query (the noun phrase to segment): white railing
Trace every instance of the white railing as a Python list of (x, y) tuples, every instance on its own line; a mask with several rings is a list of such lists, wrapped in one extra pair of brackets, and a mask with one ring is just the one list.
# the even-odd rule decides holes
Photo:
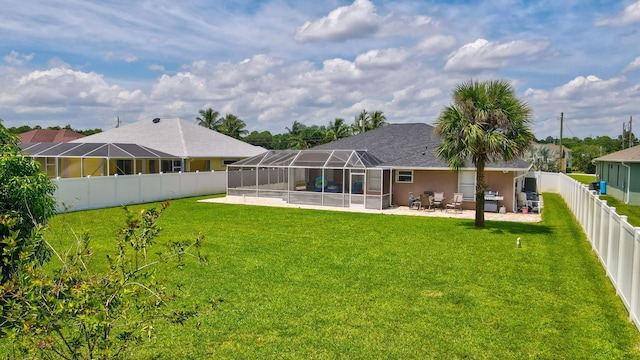
[(147, 174), (74, 178), (58, 178), (53, 180), (57, 187), (55, 194), (58, 212), (84, 210), (142, 203), (195, 196), (222, 193), (226, 193), (226, 182), (227, 176), (225, 171), (217, 171), (215, 172), (198, 172)]
[[(606, 271), (617, 292), (630, 314), (630, 318), (640, 331), (640, 227), (634, 227), (628, 223), (627, 216), (617, 214), (615, 208), (608, 206), (606, 200), (601, 200), (596, 192), (588, 190), (587, 186), (563, 174), (543, 174), (541, 190), (560, 193), (566, 203), (582, 227), (593, 249)], [(557, 186), (558, 191), (544, 190)]]

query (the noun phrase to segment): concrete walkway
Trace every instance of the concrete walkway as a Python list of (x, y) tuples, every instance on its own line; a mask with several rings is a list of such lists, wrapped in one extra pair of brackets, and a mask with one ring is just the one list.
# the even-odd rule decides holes
[[(430, 211), (410, 209), (406, 206), (391, 207), (387, 209), (379, 210), (359, 208), (348, 208), (310, 205), (294, 204), (290, 204), (280, 199), (232, 196), (223, 197), (200, 200), (198, 202), (204, 202), (228, 204), (237, 204), (257, 206), (265, 206), (323, 210), (330, 211), (373, 213), (390, 215), (423, 216), (442, 217), (466, 219), (475, 219), (475, 210), (464, 210), (460, 213), (453, 211), (444, 211), (440, 210)], [(535, 213), (526, 214), (518, 213), (503, 213), (505, 214), (485, 212), (485, 220), (519, 222), (541, 222), (541, 214)], [(540, 203), (543, 208), (542, 199), (540, 196)]]

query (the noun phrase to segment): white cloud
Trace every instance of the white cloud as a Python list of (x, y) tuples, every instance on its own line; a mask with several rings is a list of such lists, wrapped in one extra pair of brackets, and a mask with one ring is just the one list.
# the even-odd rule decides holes
[(603, 18), (596, 21), (596, 25), (602, 26), (605, 25), (616, 26), (620, 26), (627, 25), (635, 23), (640, 23), (640, 0), (627, 6), (621, 13), (616, 16), (609, 18)]
[(440, 54), (448, 51), (452, 49), (456, 44), (456, 40), (454, 36), (448, 35), (432, 35), (434, 36), (429, 36), (423, 39), (416, 45), (416, 49), (421, 52), (429, 54)]
[(358, 55), (355, 60), (355, 64), (360, 68), (371, 68), (375, 67), (380, 68), (393, 68), (403, 64), (409, 55), (406, 50), (398, 49), (386, 49), (384, 50), (371, 50), (364, 54)]
[(589, 136), (610, 135), (612, 127), (616, 127), (631, 114), (637, 113), (637, 98), (640, 93), (640, 85), (630, 83), (625, 77), (615, 77), (608, 79), (602, 79), (593, 75), (587, 76), (578, 76), (564, 84), (548, 90), (530, 88), (526, 90), (523, 98), (534, 108), (534, 115), (538, 121), (535, 129), (537, 133), (558, 135), (559, 129), (558, 118), (563, 111), (569, 133), (566, 135), (580, 137)]
[(640, 69), (640, 56), (638, 57), (637, 57), (623, 69), (623, 72), (626, 73), (636, 71)]
[(12, 50), (9, 55), (4, 56), (3, 59), (7, 64), (14, 66), (21, 66), (29, 62), (33, 59), (34, 55), (33, 53), (28, 55), (19, 54), (18, 52)]
[[(141, 90), (128, 90), (116, 85), (110, 84), (104, 80), (103, 76), (92, 72), (75, 71), (64, 67), (58, 67), (45, 70), (17, 73), (19, 72), (6, 73), (0, 77), (4, 86), (0, 88), (0, 107), (5, 113), (20, 114), (31, 114), (41, 121), (48, 121), (49, 113), (65, 114), (69, 117), (66, 121), (80, 117), (89, 118), (93, 120), (99, 120), (105, 116), (105, 109), (109, 116), (117, 111), (129, 112), (141, 109), (145, 101), (145, 97)], [(95, 112), (100, 109), (99, 113)]]
[(484, 39), (477, 39), (475, 42), (466, 44), (457, 50), (448, 60), (445, 66), (445, 70), (464, 71), (470, 70), (499, 69), (513, 64), (516, 60), (529, 60), (544, 51), (548, 46), (548, 42), (544, 41), (533, 41), (517, 40), (506, 42), (491, 42)]
[(355, 0), (352, 5), (340, 7), (330, 12), (327, 16), (312, 22), (308, 21), (298, 28), (296, 32), (295, 39), (300, 42), (327, 41), (344, 41), (349, 39), (366, 37), (375, 33), (381, 26), (382, 18), (376, 14), (375, 6), (368, 0)]

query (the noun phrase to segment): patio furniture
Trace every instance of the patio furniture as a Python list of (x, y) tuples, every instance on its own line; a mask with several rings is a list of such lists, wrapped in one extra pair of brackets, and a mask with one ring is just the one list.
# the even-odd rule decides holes
[(446, 204), (446, 211), (448, 212), (450, 208), (458, 213), (462, 213), (462, 209), (463, 193), (454, 193), (454, 195), (453, 199), (451, 203)]
[(433, 196), (427, 193), (420, 195), (420, 199), (423, 209), (426, 211), (435, 211), (435, 209), (433, 206)]
[(442, 211), (445, 201), (444, 192), (434, 192), (433, 205), (434, 209), (435, 207), (439, 207)]
[(416, 208), (414, 209), (421, 210), (422, 208), (422, 204), (420, 199), (415, 197), (411, 191), (409, 194), (409, 208), (411, 209)]

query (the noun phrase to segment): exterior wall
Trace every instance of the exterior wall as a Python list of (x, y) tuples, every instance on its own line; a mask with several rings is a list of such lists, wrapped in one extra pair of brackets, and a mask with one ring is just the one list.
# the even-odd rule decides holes
[(600, 180), (606, 181), (606, 193), (623, 201), (627, 201), (627, 182), (629, 178), (628, 172), (630, 167), (630, 191), (628, 200), (630, 205), (640, 205), (640, 175), (640, 163), (633, 163), (627, 164), (628, 167), (619, 162), (598, 162), (596, 169)]
[(624, 200), (625, 190), (627, 175), (627, 168), (618, 162), (601, 162), (600, 172), (600, 180), (606, 181), (606, 191), (607, 195), (610, 195), (619, 199)]
[(631, 170), (631, 178), (630, 187), (629, 204), (634, 205), (640, 205), (640, 163), (630, 164)]
[(409, 193), (412, 192), (417, 197), (426, 191), (437, 192), (444, 192), (445, 197), (448, 199), (453, 197), (453, 193), (457, 192), (458, 181), (458, 177), (455, 172), (446, 170), (415, 170), (413, 173), (413, 183), (398, 183), (396, 175), (397, 170), (393, 171), (393, 194), (392, 203), (403, 206), (408, 206)]
[[(413, 173), (413, 183), (398, 183), (396, 180), (396, 172), (393, 173), (393, 197), (392, 202), (397, 205), (406, 206), (408, 205), (409, 192), (413, 192), (414, 196), (418, 197), (426, 191), (437, 192), (444, 192), (445, 198), (449, 201), (453, 198), (453, 194), (458, 191), (458, 173), (448, 170), (415, 170)], [(488, 186), (486, 190), (498, 191), (500, 196), (504, 196), (504, 200), (499, 201), (498, 206), (505, 206), (508, 212), (513, 211), (513, 205), (515, 194), (513, 187), (514, 173), (510, 171), (506, 173), (494, 171), (487, 171), (485, 174), (485, 180)], [(464, 200), (462, 209), (475, 210), (475, 201)]]
[(60, 158), (59, 171), (60, 172), (59, 176), (65, 178), (82, 177), (81, 170), (81, 159), (77, 158)]
[[(487, 185), (487, 190), (492, 191), (498, 191), (498, 195), (504, 197), (504, 200), (498, 201), (498, 207), (502, 206), (504, 205), (509, 212), (513, 211), (513, 207), (515, 194), (515, 189), (513, 188), (514, 172), (509, 172), (505, 173), (500, 171), (490, 171), (485, 173), (485, 181)], [(475, 210), (475, 203), (474, 208)]]
[(105, 176), (106, 174), (104, 164), (104, 160), (97, 158), (84, 158), (84, 176)]

